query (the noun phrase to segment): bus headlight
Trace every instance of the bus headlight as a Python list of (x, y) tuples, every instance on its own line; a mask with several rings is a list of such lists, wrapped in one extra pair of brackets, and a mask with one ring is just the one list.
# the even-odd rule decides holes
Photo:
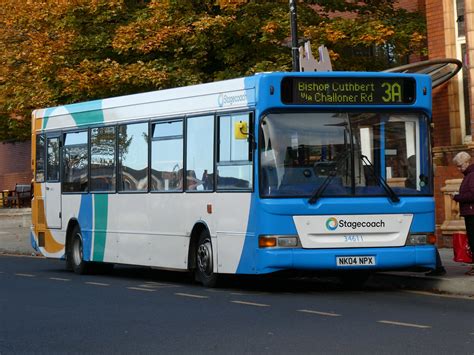
[(418, 245), (435, 244), (436, 242), (436, 236), (432, 234), (411, 234), (407, 237), (406, 244), (408, 246)]
[(259, 237), (259, 248), (297, 248), (301, 246), (298, 236), (288, 235), (263, 235)]

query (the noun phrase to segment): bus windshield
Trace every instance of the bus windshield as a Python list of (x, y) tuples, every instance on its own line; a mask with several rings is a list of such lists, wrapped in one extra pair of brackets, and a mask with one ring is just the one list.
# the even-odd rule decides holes
[(428, 126), (426, 116), (422, 114), (358, 112), (326, 112), (322, 113), (271, 113), (262, 118), (260, 126), (260, 193), (262, 197), (312, 197), (345, 196), (432, 195), (432, 174), (428, 135), (419, 132), (426, 132)]

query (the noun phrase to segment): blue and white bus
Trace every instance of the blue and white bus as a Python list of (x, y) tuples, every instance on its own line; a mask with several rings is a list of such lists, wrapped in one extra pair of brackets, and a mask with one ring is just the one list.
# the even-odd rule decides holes
[(100, 100), (38, 110), (33, 113), (32, 145), (34, 177), (33, 223), (31, 237), (33, 247), (47, 257), (65, 259), (67, 268), (81, 274), (100, 263), (138, 265), (193, 272), (203, 285), (214, 286), (220, 274), (264, 274), (287, 270), (335, 272), (344, 277), (363, 279), (376, 270), (435, 269), (433, 175), (430, 144), (431, 80), (427, 75), (412, 74), (331, 72), (327, 73), (268, 73), (237, 79)]

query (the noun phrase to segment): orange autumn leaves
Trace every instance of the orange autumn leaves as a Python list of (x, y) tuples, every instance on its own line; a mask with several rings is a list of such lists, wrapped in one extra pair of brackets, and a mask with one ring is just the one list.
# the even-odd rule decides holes
[[(290, 33), (288, 1), (200, 0), (194, 1), (146, 0), (0, 0), (0, 129), (0, 139), (22, 139), (28, 137), (31, 110), (36, 108), (211, 81), (243, 76), (262, 71), (291, 70), (291, 52), (288, 45)], [(314, 47), (324, 44), (329, 48), (335, 70), (379, 70), (395, 64), (407, 55), (424, 51), (425, 31), (420, 15), (382, 10), (362, 13), (350, 18), (335, 16), (323, 7), (314, 8), (315, 1), (298, 2), (299, 37), (311, 40)], [(343, 0), (324, 0), (323, 3), (338, 2)], [(393, 58), (387, 62), (387, 53)]]

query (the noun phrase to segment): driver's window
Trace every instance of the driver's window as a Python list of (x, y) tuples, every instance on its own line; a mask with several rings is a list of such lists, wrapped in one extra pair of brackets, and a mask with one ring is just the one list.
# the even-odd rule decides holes
[[(242, 114), (236, 114), (221, 116), (218, 119), (219, 128), (218, 131), (218, 141), (217, 180), (217, 190), (248, 190), (252, 188), (252, 151), (251, 146), (252, 138), (251, 113), (244, 113)], [(239, 122), (245, 122), (250, 129), (250, 133), (247, 139), (236, 139), (234, 132), (235, 124)]]

